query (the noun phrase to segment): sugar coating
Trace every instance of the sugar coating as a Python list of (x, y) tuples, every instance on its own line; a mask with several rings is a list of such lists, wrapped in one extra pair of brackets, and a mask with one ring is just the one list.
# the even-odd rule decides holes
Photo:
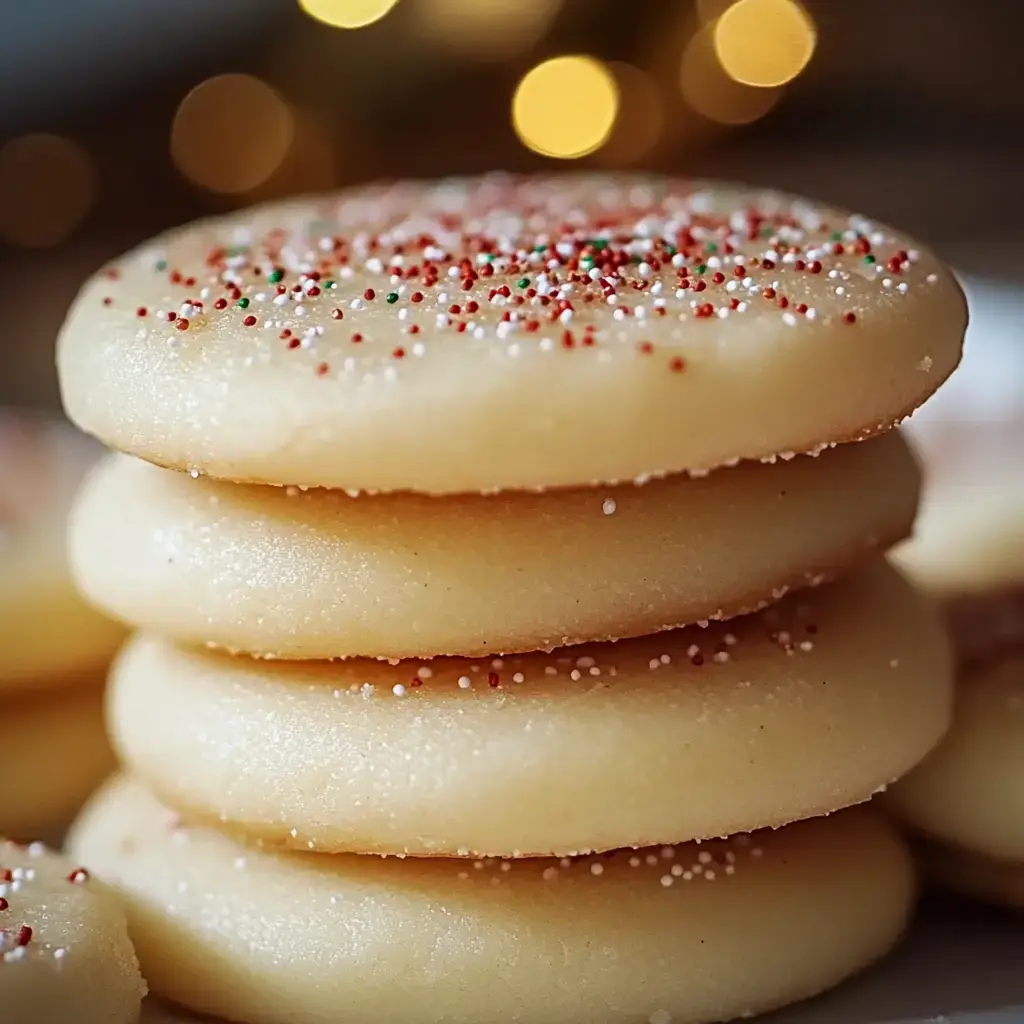
[(75, 853), (121, 891), (131, 918), (141, 956), (155, 993), (200, 1011), (261, 1024), (308, 1024), (330, 1018), (339, 1006), (366, 1024), (486, 1020), (556, 1024), (575, 1019), (629, 1024), (663, 1011), (682, 1024), (729, 1019), (746, 1009), (765, 1010), (820, 991), (884, 953), (904, 926), (914, 886), (906, 852), (879, 817), (863, 809), (779, 831), (708, 843), (563, 859), (461, 861), (277, 854), (231, 840), (215, 830), (185, 826), (138, 786), (122, 780), (105, 789), (84, 814), (70, 841)]
[(937, 388), (958, 362), (967, 313), (958, 285), (934, 257), (908, 239), (862, 217), (790, 196), (731, 186), (638, 176), (491, 177), (375, 187), (251, 210), (163, 236), (111, 265), (82, 290), (61, 337), (59, 360), (66, 404), (74, 420), (109, 443), (158, 462), (230, 479), (374, 490), (472, 491), (614, 482), (685, 470), (701, 472), (743, 458), (772, 458), (887, 429)]
[(248, 487), (189, 477), (117, 455), (92, 475), (76, 507), (71, 530), (71, 560), (78, 582), (92, 601), (124, 620), (188, 642), (287, 658), (371, 657), (410, 658), (441, 654), (488, 655), (646, 634), (706, 619), (725, 618), (838, 574), (909, 533), (920, 489), (919, 471), (903, 439), (895, 434), (770, 466), (748, 464), (695, 481), (678, 476), (640, 486), (437, 498), (405, 493), (354, 497), (335, 491)]
[(626, 641), (505, 657), (324, 663), (263, 661), (184, 649), (146, 635), (130, 644), (111, 678), (110, 722), (124, 762), (172, 804), (197, 816), (299, 849), (459, 856), (569, 853), (721, 835), (819, 814), (863, 800), (917, 763), (937, 743), (950, 721), (954, 669), (941, 622), (934, 608), (880, 560), (835, 584), (792, 596), (754, 616)]
[(5, 1021), (73, 1021), (88, 1024), (130, 1024), (138, 1020), (141, 1001), (146, 992), (127, 930), (127, 924), (113, 894), (91, 878), (88, 871), (54, 854), (37, 843), (25, 847), (0, 840), (0, 1003)]

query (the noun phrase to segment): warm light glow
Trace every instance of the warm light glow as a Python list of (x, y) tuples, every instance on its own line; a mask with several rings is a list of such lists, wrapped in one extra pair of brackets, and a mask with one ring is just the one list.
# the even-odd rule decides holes
[(86, 215), (96, 198), (96, 175), (91, 157), (81, 146), (70, 140), (49, 134), (33, 134), (14, 139), (0, 150), (0, 237), (23, 246), (42, 247), (57, 244), (69, 236)]
[(270, 176), (256, 188), (248, 192), (246, 200), (252, 202), (298, 194), (325, 191), (339, 184), (338, 142), (335, 124), (312, 110), (293, 107), (294, 135), (285, 158)]
[(484, 59), (502, 59), (521, 52), (537, 42), (550, 26), (561, 5), (561, 0), (416, 0), (412, 9), (417, 25), (425, 36), (437, 42)]
[(171, 154), (181, 173), (204, 188), (220, 193), (237, 193), (249, 191), (268, 179), (285, 159), (294, 136), (294, 120), (289, 106), (276, 90), (258, 78), (243, 74), (225, 74), (207, 80), (196, 87), (182, 101), (174, 117), (171, 135)]
[(695, 111), (708, 119), (722, 124), (737, 125), (751, 123), (764, 115), (775, 105), (782, 93), (782, 89), (757, 88), (737, 82), (728, 76), (717, 59), (710, 29), (703, 29), (695, 34), (685, 49), (680, 71), (680, 84), (684, 98)]
[(613, 61), (609, 66), (619, 87), (620, 109), (609, 137), (600, 154), (603, 164), (619, 166), (634, 163), (648, 155), (660, 140), (664, 127), (664, 103), (658, 84), (650, 74), (632, 65)]
[(731, 6), (738, 0), (696, 0), (697, 13), (700, 21), (703, 25), (707, 25), (713, 22), (718, 18)]
[(578, 158), (597, 150), (607, 139), (615, 122), (619, 106), (619, 91), (616, 81), (606, 66), (595, 59), (583, 56), (565, 56), (543, 62), (527, 73), (517, 86), (512, 105), (513, 125), (522, 142), (529, 148), (544, 155), (566, 159)]
[(816, 43), (816, 29), (809, 15), (796, 0), (740, 0), (725, 11), (713, 26), (714, 47), (718, 58), (727, 74), (738, 82), (755, 87), (777, 87), (794, 79), (806, 66), (814, 51)]
[(299, 5), (309, 16), (331, 27), (350, 29), (362, 28), (383, 18), (396, 4), (398, 0), (299, 0)]

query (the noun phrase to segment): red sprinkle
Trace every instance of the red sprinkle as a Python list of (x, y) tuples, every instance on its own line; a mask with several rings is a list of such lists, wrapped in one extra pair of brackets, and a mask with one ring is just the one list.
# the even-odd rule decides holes
[(344, 316), (343, 311), (338, 308), (334, 308), (331, 313), (331, 318), (335, 320), (342, 320)]
[(33, 932), (32, 928), (26, 925), (22, 925), (18, 932), (16, 940), (16, 945), (19, 947), (26, 947), (31, 941), (33, 936)]
[(856, 322), (856, 315), (853, 311), (849, 311), (843, 314), (843, 321), (848, 324), (852, 324)]
[(247, 315), (243, 320), (243, 325), (247, 327), (251, 327), (255, 325), (257, 321), (256, 317), (252, 315)]
[(73, 870), (67, 877), (67, 882), (74, 884), (83, 884), (89, 881), (90, 875), (86, 869), (80, 867)]

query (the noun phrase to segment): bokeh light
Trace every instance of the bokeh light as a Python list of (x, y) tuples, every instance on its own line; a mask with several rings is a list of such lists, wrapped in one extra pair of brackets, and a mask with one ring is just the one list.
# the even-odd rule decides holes
[(0, 149), (0, 236), (12, 243), (33, 247), (51, 246), (65, 240), (86, 216), (96, 197), (96, 173), (92, 159), (84, 148), (72, 140), (49, 134), (33, 134), (16, 138)]
[(696, 8), (699, 19), (702, 25), (707, 25), (713, 22), (717, 19), (730, 7), (738, 0), (696, 0)]
[(332, 27), (351, 29), (362, 28), (383, 18), (396, 4), (399, 0), (299, 0), (299, 5), (310, 17)]
[(707, 119), (724, 125), (740, 125), (752, 123), (766, 114), (778, 101), (782, 94), (782, 89), (757, 88), (737, 82), (725, 72), (716, 55), (711, 27), (699, 31), (692, 37), (685, 50), (680, 68), (680, 84), (683, 96), (691, 108)]
[(549, 28), (560, 8), (562, 0), (414, 0), (412, 11), (416, 25), (425, 38), (481, 59), (503, 59), (525, 50), (536, 43)]
[[(334, 120), (325, 117), (315, 110), (293, 106), (294, 131), (292, 140), (284, 159), (268, 178), (245, 195), (247, 203), (300, 194), (325, 191), (337, 186), (340, 176), (338, 134)], [(353, 147), (346, 145), (346, 152), (350, 158), (346, 163), (351, 163)]]
[(612, 61), (609, 66), (619, 88), (619, 112), (607, 141), (600, 149), (601, 163), (612, 166), (624, 166), (638, 162), (651, 153), (663, 136), (665, 121), (664, 99), (659, 85), (651, 74), (630, 64)]
[(817, 38), (814, 22), (797, 0), (737, 0), (715, 22), (713, 28), (714, 47), (719, 61), (727, 74), (738, 82), (751, 86), (768, 88), (780, 86), (792, 80), (806, 67), (814, 52)]
[(204, 188), (220, 193), (240, 193), (254, 189), (269, 178), (285, 159), (294, 138), (294, 119), (289, 105), (279, 93), (262, 80), (246, 74), (224, 74), (209, 79), (194, 88), (181, 102), (174, 117), (171, 134), (171, 156), (182, 174)]
[(512, 111), (513, 125), (522, 142), (529, 148), (543, 155), (564, 159), (577, 158), (596, 151), (609, 138), (619, 110), (619, 88), (613, 75), (604, 64), (587, 56), (564, 56), (545, 61), (531, 69), (520, 81), (513, 96)]

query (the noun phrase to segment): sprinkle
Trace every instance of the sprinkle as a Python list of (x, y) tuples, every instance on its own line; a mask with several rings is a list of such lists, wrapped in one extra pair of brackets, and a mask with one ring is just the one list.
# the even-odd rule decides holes
[(617, 504), (615, 500), (610, 498), (604, 500), (602, 506), (602, 510), (605, 515), (611, 515), (615, 513), (617, 508)]

